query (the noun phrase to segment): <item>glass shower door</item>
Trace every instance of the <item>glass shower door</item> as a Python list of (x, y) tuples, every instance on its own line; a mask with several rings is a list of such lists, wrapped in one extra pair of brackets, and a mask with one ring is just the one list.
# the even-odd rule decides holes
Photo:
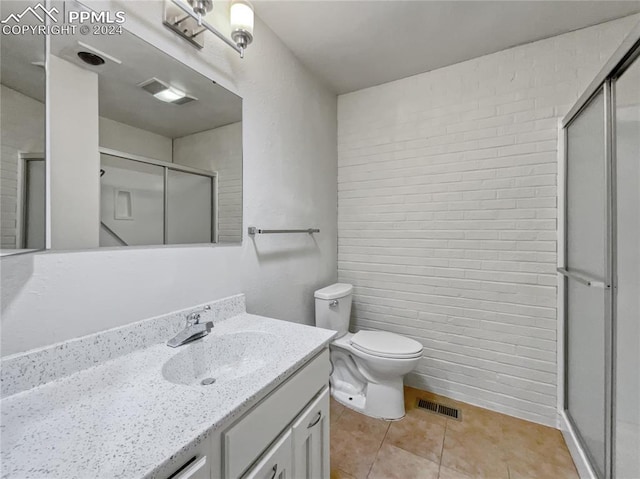
[(638, 369), (640, 362), (640, 167), (640, 58), (636, 60), (615, 82), (616, 198), (617, 219), (616, 224), (616, 266), (617, 272), (616, 291), (615, 366), (614, 465), (615, 477), (619, 479), (631, 479), (640, 477), (640, 376)]
[(606, 243), (607, 221), (606, 213), (607, 197), (606, 173), (605, 114), (604, 92), (602, 88), (572, 121), (567, 128), (566, 215), (566, 266), (565, 270), (567, 383), (565, 405), (569, 416), (600, 478), (605, 476), (605, 370), (607, 362), (605, 354), (606, 308)]
[(167, 244), (183, 244), (206, 243), (214, 242), (212, 225), (213, 217), (213, 177), (178, 171), (169, 170), (167, 182), (167, 199), (166, 240)]
[(164, 226), (164, 167), (153, 165), (101, 153), (101, 189), (100, 246), (123, 246), (163, 244)]

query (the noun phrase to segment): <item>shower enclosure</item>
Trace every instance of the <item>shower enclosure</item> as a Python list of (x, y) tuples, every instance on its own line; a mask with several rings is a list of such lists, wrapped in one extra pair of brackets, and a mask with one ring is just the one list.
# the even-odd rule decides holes
[(570, 429), (569, 440), (574, 440), (583, 472), (601, 479), (637, 479), (640, 475), (640, 26), (638, 24), (562, 122), (564, 146), (564, 226), (561, 230), (565, 248), (559, 254), (563, 287), (561, 293), (564, 303), (564, 413)]

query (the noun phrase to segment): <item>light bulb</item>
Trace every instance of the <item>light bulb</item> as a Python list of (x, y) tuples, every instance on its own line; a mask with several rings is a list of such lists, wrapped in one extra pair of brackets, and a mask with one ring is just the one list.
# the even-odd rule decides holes
[(168, 88), (160, 91), (154, 94), (154, 97), (162, 101), (170, 103), (174, 102), (181, 99), (187, 95), (185, 93), (173, 87)]
[(254, 14), (253, 9), (250, 3), (244, 0), (236, 0), (231, 4), (230, 11), (230, 17), (231, 35), (234, 41), (244, 49), (253, 40), (254, 20)]

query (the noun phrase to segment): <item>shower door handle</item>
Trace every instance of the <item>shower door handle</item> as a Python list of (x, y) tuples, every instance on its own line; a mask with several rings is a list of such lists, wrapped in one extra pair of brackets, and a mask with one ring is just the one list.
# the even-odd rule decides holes
[(591, 287), (605, 289), (610, 289), (610, 285), (598, 279), (582, 273), (576, 273), (568, 270), (564, 268), (557, 268), (557, 271), (564, 276), (575, 280), (582, 284)]

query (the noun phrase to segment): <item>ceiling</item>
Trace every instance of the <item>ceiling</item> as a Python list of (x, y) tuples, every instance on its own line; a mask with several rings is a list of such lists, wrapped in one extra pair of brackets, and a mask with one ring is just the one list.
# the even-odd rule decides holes
[(640, 12), (640, 1), (409, 1), (403, 0), (369, 1), (261, 0), (254, 3), (257, 15), (267, 24), (311, 71), (322, 78), (339, 94), (345, 93), (403, 78), (516, 46)]
[[(242, 113), (242, 99), (165, 53), (125, 30), (122, 35), (100, 36), (52, 36), (52, 53), (80, 66), (99, 73), (99, 110), (101, 116), (171, 138), (177, 138), (240, 121)], [(181, 105), (159, 101), (138, 85), (154, 77), (198, 99)], [(88, 66), (78, 58), (77, 52), (88, 49), (78, 42), (84, 43), (95, 49), (119, 60), (120, 64), (107, 60), (105, 64), (97, 67)]]

